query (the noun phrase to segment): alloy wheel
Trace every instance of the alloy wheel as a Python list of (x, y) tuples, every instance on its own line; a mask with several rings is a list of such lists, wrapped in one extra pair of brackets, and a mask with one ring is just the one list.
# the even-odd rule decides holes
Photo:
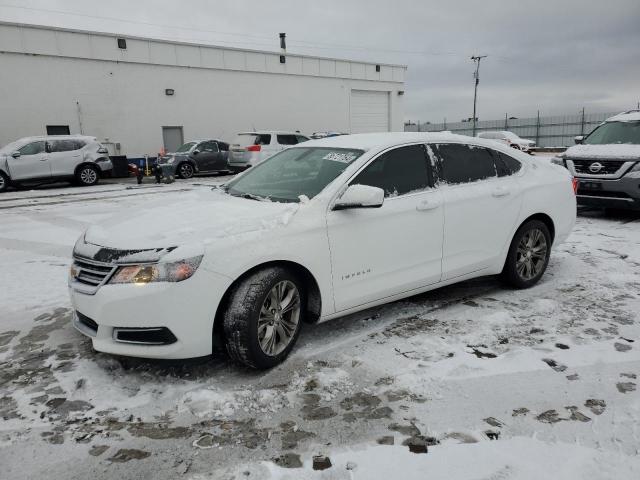
[(193, 168), (190, 164), (186, 163), (180, 166), (180, 173), (183, 178), (191, 178), (193, 175)]
[(85, 184), (90, 184), (88, 185), (95, 183), (97, 179), (97, 174), (95, 170), (91, 168), (85, 168), (80, 172), (80, 176), (81, 182)]
[(284, 351), (290, 343), (296, 332), (300, 318), (301, 305), (299, 290), (293, 282), (285, 280), (276, 284), (266, 296), (262, 305), (257, 323), (258, 333), (258, 341), (262, 350), (266, 355), (275, 356)]
[(517, 273), (522, 279), (527, 281), (533, 279), (543, 271), (546, 261), (548, 247), (546, 238), (544, 234), (540, 229), (534, 228), (526, 232), (522, 237), (517, 247), (516, 268)]

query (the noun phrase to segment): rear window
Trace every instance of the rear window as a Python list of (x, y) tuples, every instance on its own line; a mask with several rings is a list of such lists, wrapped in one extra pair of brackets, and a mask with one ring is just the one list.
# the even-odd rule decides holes
[(263, 134), (247, 133), (245, 134), (240, 134), (235, 137), (231, 144), (235, 145), (239, 145), (242, 147), (253, 145), (269, 145), (271, 142), (271, 134)]

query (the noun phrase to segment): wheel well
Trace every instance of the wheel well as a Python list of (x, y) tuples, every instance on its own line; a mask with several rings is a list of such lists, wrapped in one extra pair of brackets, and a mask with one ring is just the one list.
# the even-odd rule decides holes
[(551, 237), (551, 242), (553, 243), (555, 236), (555, 229), (553, 221), (549, 215), (542, 213), (538, 213), (530, 216), (522, 222), (520, 226), (524, 225), (527, 222), (531, 220), (536, 220), (540, 221), (546, 225), (549, 230)]
[(224, 344), (223, 337), (224, 334), (222, 317), (230, 299), (231, 294), (235, 287), (248, 276), (259, 270), (271, 267), (278, 266), (286, 268), (295, 273), (303, 281), (307, 298), (307, 310), (305, 318), (307, 323), (313, 323), (319, 319), (321, 311), (321, 305), (322, 301), (319, 286), (313, 274), (305, 267), (295, 262), (282, 260), (267, 262), (256, 266), (248, 270), (238, 277), (228, 288), (224, 294), (217, 308), (214, 320), (213, 337), (214, 335), (214, 346)]

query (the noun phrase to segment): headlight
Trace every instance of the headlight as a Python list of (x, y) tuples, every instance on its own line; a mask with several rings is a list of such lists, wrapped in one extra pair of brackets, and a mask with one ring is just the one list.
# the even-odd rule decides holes
[(635, 166), (629, 171), (634, 172), (640, 172), (640, 161), (635, 164)]
[(560, 158), (556, 157), (554, 157), (551, 159), (551, 163), (562, 166), (566, 166), (564, 164), (564, 160)]
[(179, 282), (191, 278), (201, 263), (202, 255), (176, 262), (151, 264), (120, 266), (109, 282), (111, 284), (135, 284), (140, 285), (155, 282)]
[(166, 163), (169, 164), (173, 164), (175, 160), (175, 157), (171, 157), (167, 159)]

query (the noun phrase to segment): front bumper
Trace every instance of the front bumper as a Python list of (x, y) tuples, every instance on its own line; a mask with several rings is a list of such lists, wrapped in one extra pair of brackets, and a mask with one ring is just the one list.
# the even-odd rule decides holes
[[(175, 359), (202, 357), (212, 353), (213, 326), (216, 311), (224, 293), (231, 284), (230, 278), (205, 270), (201, 266), (193, 277), (178, 283), (161, 282), (142, 285), (102, 285), (93, 295), (80, 292), (69, 286), (72, 308), (79, 314), (74, 315), (74, 326), (82, 333), (90, 337), (95, 350), (106, 353), (144, 358)], [(169, 330), (176, 340), (168, 344), (142, 344), (118, 340), (118, 330), (144, 329), (162, 329)], [(91, 329), (87, 327), (87, 321), (80, 322), (79, 317), (90, 320)]]
[(99, 168), (101, 172), (105, 173), (113, 170), (113, 165), (112, 160), (108, 159), (106, 160), (102, 160), (96, 161), (96, 164)]
[(631, 175), (626, 175), (621, 178), (604, 180), (596, 179), (592, 177), (587, 178), (576, 176), (579, 182), (577, 196), (577, 205), (614, 208), (636, 210), (640, 210), (640, 176), (636, 176), (635, 173)]

